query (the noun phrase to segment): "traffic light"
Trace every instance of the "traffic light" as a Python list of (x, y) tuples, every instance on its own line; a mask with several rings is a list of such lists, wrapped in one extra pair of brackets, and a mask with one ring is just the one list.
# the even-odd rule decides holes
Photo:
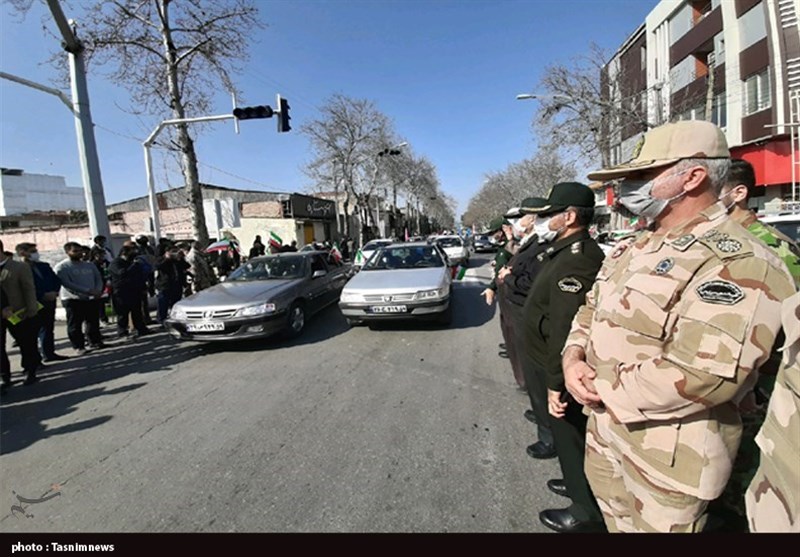
[(262, 105), (260, 106), (235, 108), (233, 111), (233, 116), (239, 120), (254, 119), (269, 118), (273, 116), (274, 112), (270, 106), (266, 105)]
[(283, 132), (287, 132), (291, 130), (291, 127), (289, 122), (290, 118), (289, 112), (290, 108), (287, 99), (283, 98), (278, 94), (276, 97), (276, 103), (278, 116), (277, 125), (277, 130), (279, 133)]

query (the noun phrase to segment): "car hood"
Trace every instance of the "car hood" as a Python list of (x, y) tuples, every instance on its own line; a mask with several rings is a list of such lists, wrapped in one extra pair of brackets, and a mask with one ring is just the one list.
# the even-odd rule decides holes
[(346, 285), (344, 289), (347, 292), (371, 292), (390, 293), (434, 289), (441, 287), (449, 270), (443, 266), (438, 268), (428, 268), (414, 269), (362, 271), (355, 275)]
[(293, 284), (297, 282), (297, 278), (292, 280), (276, 280), (238, 281), (224, 282), (209, 288), (183, 299), (176, 304), (184, 309), (215, 307), (231, 307), (245, 305), (252, 302), (263, 301), (275, 296)]

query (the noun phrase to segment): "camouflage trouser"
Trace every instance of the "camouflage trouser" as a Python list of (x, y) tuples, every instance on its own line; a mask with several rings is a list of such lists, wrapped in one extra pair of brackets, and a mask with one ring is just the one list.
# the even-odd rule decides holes
[(587, 426), (585, 470), (588, 481), (601, 509), (608, 532), (701, 532), (705, 524), (708, 501), (673, 490), (662, 482), (649, 476), (638, 467), (612, 443), (603, 438), (598, 431), (596, 416), (592, 415)]
[(742, 433), (740, 445), (733, 466), (730, 478), (721, 496), (711, 504), (709, 511), (713, 514), (718, 516), (728, 523), (727, 530), (746, 531), (745, 493), (753, 478), (759, 465), (760, 457), (760, 450), (755, 441), (756, 436), (764, 423), (768, 406), (765, 398), (770, 396), (774, 387), (775, 377), (761, 374), (758, 380), (758, 385), (761, 397), (765, 397), (754, 412), (742, 415)]
[(786, 480), (771, 459), (764, 458), (761, 463), (745, 495), (748, 523), (751, 532), (761, 533), (765, 532), (800, 533), (800, 511), (797, 504), (797, 494), (787, 494), (782, 492), (780, 485), (787, 485)]

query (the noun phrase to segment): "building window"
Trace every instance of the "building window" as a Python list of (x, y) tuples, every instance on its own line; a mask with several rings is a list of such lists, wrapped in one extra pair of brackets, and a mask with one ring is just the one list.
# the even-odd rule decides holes
[(745, 116), (770, 108), (772, 100), (769, 70), (765, 70), (764, 72), (753, 75), (745, 79), (744, 83), (745, 95)]
[(715, 96), (713, 100), (711, 121), (719, 127), (725, 129), (727, 125), (727, 115), (726, 96), (724, 92)]

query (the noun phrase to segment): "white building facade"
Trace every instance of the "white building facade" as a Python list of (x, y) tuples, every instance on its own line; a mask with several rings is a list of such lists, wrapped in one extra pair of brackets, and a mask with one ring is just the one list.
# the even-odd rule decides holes
[(86, 211), (86, 203), (83, 188), (68, 187), (64, 177), (39, 174), (29, 174), (17, 169), (1, 168), (0, 173), (0, 216), (20, 215), (34, 212), (63, 211)]

